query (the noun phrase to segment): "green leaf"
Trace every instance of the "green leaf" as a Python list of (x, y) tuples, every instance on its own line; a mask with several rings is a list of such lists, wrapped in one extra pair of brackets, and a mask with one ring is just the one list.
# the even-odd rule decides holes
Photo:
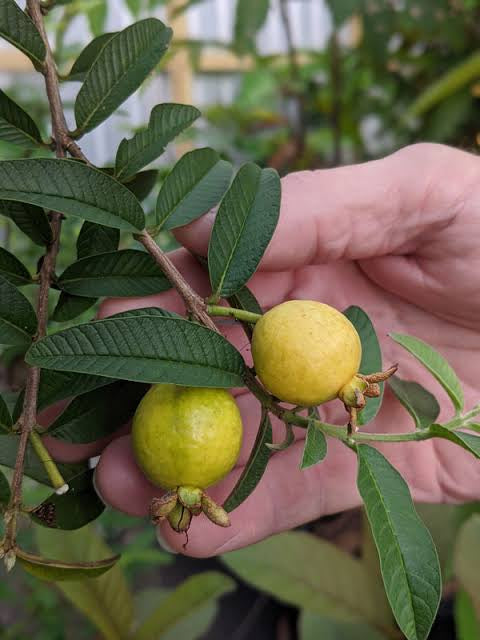
[(440, 412), (440, 407), (435, 397), (421, 385), (415, 382), (403, 380), (397, 376), (392, 376), (389, 380), (389, 384), (396, 397), (412, 417), (415, 423), (417, 429), (425, 429), (435, 422)]
[(141, 399), (148, 389), (147, 385), (120, 381), (75, 397), (68, 406), (55, 420), (49, 427), (47, 432), (49, 436), (75, 444), (89, 443), (112, 434), (132, 417)]
[(208, 265), (213, 292), (216, 297), (229, 297), (244, 286), (254, 273), (270, 241), (278, 221), (280, 205), (280, 178), (274, 169), (261, 169), (253, 163), (248, 163), (241, 168), (221, 204), (214, 223), (208, 251)]
[(435, 106), (469, 85), (479, 77), (480, 73), (480, 51), (476, 51), (465, 60), (454, 66), (434, 81), (431, 85), (426, 87), (418, 96), (405, 114), (409, 117), (418, 117), (423, 115)]
[(98, 561), (90, 562), (85, 562), (81, 561), (74, 563), (70, 563), (53, 560), (38, 556), (24, 551), (17, 548), (16, 552), (17, 560), (24, 570), (40, 580), (56, 582), (67, 581), (75, 581), (95, 578), (110, 570), (118, 560), (118, 556), (113, 557)]
[(106, 0), (94, 0), (91, 6), (85, 10), (86, 15), (92, 35), (97, 36), (103, 31), (107, 14), (107, 5)]
[(480, 565), (478, 553), (478, 542), (480, 534), (480, 515), (474, 514), (461, 528), (455, 545), (454, 558), (454, 566), (455, 574), (461, 586), (469, 595), (477, 612), (480, 611), (479, 578), (480, 572)]
[(116, 31), (111, 33), (104, 33), (93, 39), (82, 51), (74, 63), (67, 78), (70, 81), (82, 81), (105, 45), (108, 42), (118, 33)]
[(8, 505), (10, 500), (10, 488), (9, 483), (7, 479), (4, 474), (0, 470), (0, 515), (4, 512)]
[[(234, 582), (230, 577), (218, 572), (208, 571), (190, 577), (174, 590), (162, 599), (158, 607), (137, 630), (135, 634), (135, 640), (149, 640), (160, 637), (164, 640), (178, 638), (185, 640), (198, 638), (208, 627), (208, 623), (212, 621), (215, 610), (214, 603), (218, 598), (232, 591), (236, 587)], [(200, 620), (204, 620), (201, 629), (197, 626)]]
[(112, 37), (102, 48), (88, 72), (75, 102), (75, 116), (78, 129), (84, 132), (92, 130), (112, 114), (143, 82), (148, 75), (155, 67), (167, 49), (172, 33), (160, 20), (149, 18), (132, 25)]
[(148, 126), (137, 133), (130, 139), (122, 139), (117, 152), (115, 164), (115, 174), (118, 180), (124, 181), (157, 158), (164, 152), (166, 145), (191, 124), (201, 115), (199, 110), (192, 106), (179, 104), (159, 104), (152, 109)]
[(42, 141), (40, 133), (37, 126), (31, 117), (18, 105), (12, 100), (0, 89), (0, 139), (27, 148), (35, 148), (42, 145)]
[(47, 217), (43, 209), (27, 204), (19, 202), (0, 200), (0, 214), (12, 220), (20, 230), (24, 233), (36, 244), (43, 247), (49, 245), (52, 240), (52, 234), (50, 225)]
[(0, 433), (5, 432), (7, 433), (11, 431), (12, 426), (13, 422), (10, 413), (9, 409), (3, 397), (0, 394)]
[(95, 490), (93, 483), (94, 470), (87, 469), (83, 473), (74, 478), (69, 484), (69, 491), (62, 495), (52, 494), (39, 505), (28, 512), (35, 523), (48, 528), (64, 530), (75, 530), (80, 528), (99, 517), (106, 507)]
[(366, 445), (359, 445), (357, 449), (359, 462), (358, 485), (379, 554), (383, 579), (388, 599), (398, 624), (408, 640), (425, 640), (428, 636), (437, 612), (441, 596), (441, 572), (437, 553), (430, 534), (416, 512), (406, 483), (398, 472), (378, 450)]
[(390, 333), (391, 338), (408, 351), (429, 371), (445, 390), (448, 394), (456, 410), (459, 412), (463, 409), (464, 401), (463, 392), (460, 381), (446, 359), (442, 356), (429, 345), (421, 340), (411, 336), (394, 333)]
[(183, 319), (183, 317), (176, 313), (171, 311), (168, 311), (158, 307), (145, 307), (143, 308), (137, 308), (122, 312), (109, 316), (110, 319), (115, 318), (123, 318), (143, 316), (153, 316), (175, 318), (179, 319)]
[(145, 252), (131, 249), (116, 251), (94, 255), (82, 259), (70, 265), (61, 275), (58, 280), (58, 286), (63, 290), (75, 295), (91, 297), (110, 296), (122, 297), (143, 296), (165, 291), (172, 286), (151, 256)]
[(62, 159), (38, 158), (34, 159), (23, 159), (0, 162), (0, 199), (29, 203), (109, 226), (130, 231), (142, 230), (145, 223), (144, 215), (139, 203), (128, 189), (109, 176), (98, 170), (77, 161)]
[(0, 247), (0, 275), (14, 285), (19, 286), (30, 284), (33, 282), (29, 272), (20, 260), (8, 251)]
[[(133, 619), (132, 600), (124, 576), (118, 566), (114, 566), (118, 560), (119, 556), (115, 556), (109, 560), (104, 561), (106, 573), (93, 579), (77, 581), (83, 576), (72, 576), (77, 582), (67, 582), (61, 581), (57, 586), (73, 604), (96, 624), (96, 617), (100, 611), (106, 617), (114, 611), (117, 618), (117, 627), (124, 626), (120, 637), (125, 638), (125, 630), (129, 628)], [(97, 557), (106, 558), (113, 556), (113, 552), (95, 531), (91, 525), (71, 532), (55, 531), (40, 527), (35, 527), (35, 537), (39, 552), (67, 563), (98, 562)], [(107, 638), (112, 637), (107, 634), (110, 630), (109, 625), (97, 625)], [(85, 607), (86, 601), (91, 606), (91, 614)]]
[(252, 546), (222, 555), (222, 561), (236, 574), (250, 585), (273, 596), (281, 601), (308, 611), (325, 615), (334, 620), (366, 623), (378, 628), (391, 630), (393, 625), (388, 605), (384, 605), (381, 585), (372, 580), (370, 574), (360, 561), (326, 541), (304, 532), (287, 532), (269, 538)]
[[(44, 485), (51, 486), (51, 482), (45, 470), (44, 466), (30, 445), (27, 445), (26, 460), (24, 468), (25, 475)], [(0, 435), (0, 465), (14, 469), (19, 443), (19, 436), (14, 434), (8, 435)], [(84, 472), (87, 468), (85, 464), (57, 464), (60, 471), (66, 482), (70, 482), (75, 477), (79, 474)]]
[(307, 611), (302, 611), (300, 617), (300, 631), (299, 640), (386, 640), (386, 637), (371, 627), (365, 624), (343, 622), (330, 619), (327, 615), (323, 616)]
[(270, 5), (270, 0), (237, 0), (235, 21), (234, 26), (234, 47), (237, 53), (241, 55), (256, 49), (255, 40), (257, 33), (266, 21)]
[(244, 362), (237, 350), (222, 336), (198, 324), (181, 319), (165, 317), (140, 316), (123, 318), (112, 318), (70, 328), (47, 337), (35, 343), (25, 355), (30, 364), (49, 369), (73, 371), (141, 382), (157, 383), (161, 382), (203, 387), (226, 387), (243, 386)]
[[(327, 453), (327, 444), (325, 436), (322, 431), (315, 426), (314, 422), (310, 421), (308, 425), (302, 460), (300, 465), (300, 469), (306, 469), (316, 464), (324, 459)], [(309, 410), (309, 420), (320, 420), (318, 409), (315, 407)]]
[(43, 63), (46, 53), (45, 46), (41, 37), (33, 22), (27, 14), (23, 12), (14, 0), (0, 0), (0, 36), (22, 51), (36, 63)]
[[(343, 313), (352, 323), (359, 334), (362, 346), (362, 357), (359, 371), (363, 374), (371, 374), (382, 370), (382, 355), (376, 332), (370, 319), (366, 313), (359, 307), (355, 306), (351, 306)], [(358, 425), (365, 425), (375, 418), (382, 404), (384, 389), (384, 384), (380, 383), (381, 395), (377, 398), (368, 398), (366, 406), (358, 415)]]
[(4, 278), (0, 276), (0, 344), (17, 345), (21, 345), (30, 343), (37, 329), (37, 318), (34, 310), (27, 298), (12, 284)]
[(452, 431), (439, 424), (433, 424), (430, 428), (430, 433), (436, 437), (446, 439), (460, 446), (473, 454), (476, 458), (480, 458), (480, 436), (473, 435), (462, 431)]
[(119, 230), (94, 223), (86, 220), (83, 224), (77, 239), (76, 247), (77, 249), (77, 258), (80, 259), (100, 253), (116, 251), (118, 248), (120, 238), (120, 234)]
[(57, 304), (51, 317), (52, 320), (56, 322), (67, 322), (74, 319), (92, 307), (97, 302), (97, 298), (92, 298), (76, 296), (70, 294), (63, 291), (60, 294)]
[(457, 640), (474, 640), (480, 636), (480, 620), (473, 604), (472, 599), (465, 590), (460, 589), (456, 594), (455, 599), (454, 612), (455, 618), (456, 636)]
[(219, 202), (229, 185), (232, 173), (232, 168), (231, 164), (221, 159), (216, 151), (209, 148), (204, 148), (192, 151), (182, 156), (165, 180), (159, 194), (156, 207), (156, 224), (163, 229), (172, 229), (182, 226), (203, 215), (215, 206)]
[(151, 192), (157, 183), (158, 175), (158, 170), (147, 170), (138, 173), (129, 180), (125, 182), (125, 186), (132, 192), (139, 201), (143, 201)]
[(272, 427), (268, 412), (263, 411), (261, 421), (253, 447), (248, 460), (243, 471), (236, 484), (229, 495), (224, 502), (223, 507), (227, 512), (231, 512), (247, 499), (259, 483), (266, 469), (272, 451), (265, 445), (273, 443)]

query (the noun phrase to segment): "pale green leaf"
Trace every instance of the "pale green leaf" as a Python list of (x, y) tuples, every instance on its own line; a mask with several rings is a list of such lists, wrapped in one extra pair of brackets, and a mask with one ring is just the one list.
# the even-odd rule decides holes
[(26, 571), (38, 579), (50, 582), (77, 581), (83, 581), (87, 579), (93, 579), (109, 571), (118, 560), (118, 556), (108, 558), (103, 560), (88, 562), (79, 561), (74, 563), (63, 562), (46, 558), (29, 553), (17, 548), (16, 553), (18, 563)]
[(460, 446), (473, 454), (476, 458), (480, 458), (480, 436), (467, 433), (458, 430), (454, 431), (448, 429), (442, 425), (438, 424), (433, 424), (430, 428), (430, 433), (436, 437), (442, 438), (450, 441)]
[(263, 411), (256, 438), (253, 447), (243, 471), (231, 492), (224, 502), (223, 507), (227, 512), (231, 512), (247, 499), (249, 495), (253, 492), (263, 476), (270, 458), (271, 451), (267, 445), (273, 443), (272, 427), (268, 412)]
[(274, 169), (261, 169), (253, 163), (247, 163), (240, 169), (229, 190), (223, 199), (218, 211), (213, 228), (208, 251), (208, 262), (211, 284), (215, 297), (229, 297), (244, 286), (256, 270), (276, 228), (279, 216), (281, 187), (279, 176)]
[(141, 382), (158, 383), (162, 382), (202, 387), (226, 387), (243, 386), (244, 362), (238, 351), (222, 336), (198, 324), (178, 318), (145, 316), (106, 319), (73, 327), (49, 336), (35, 343), (25, 355), (28, 363), (48, 369), (73, 371)]
[(391, 614), (387, 607), (383, 606), (381, 586), (370, 578), (370, 574), (360, 561), (326, 541), (304, 532), (287, 532), (267, 539), (252, 546), (229, 553), (222, 557), (223, 562), (236, 574), (250, 585), (273, 596), (287, 604), (299, 607), (304, 610), (326, 615), (335, 620), (367, 623), (378, 629), (391, 629)]
[(118, 179), (124, 181), (157, 158), (164, 152), (166, 145), (185, 129), (191, 125), (200, 115), (200, 111), (193, 106), (167, 103), (158, 105), (152, 109), (148, 126), (138, 132), (130, 139), (123, 139), (118, 148), (115, 164), (115, 174)]
[(31, 340), (37, 329), (37, 318), (34, 310), (27, 298), (12, 284), (0, 276), (0, 344), (17, 345), (28, 344)]
[(156, 207), (156, 222), (158, 228), (172, 229), (186, 224), (206, 213), (219, 202), (229, 185), (232, 173), (232, 166), (228, 162), (221, 160), (217, 152), (209, 148), (203, 148), (194, 150), (186, 154), (179, 160), (165, 180), (159, 194)]
[(0, 199), (28, 203), (109, 226), (130, 231), (142, 230), (145, 223), (144, 214), (138, 201), (128, 189), (106, 174), (98, 170), (77, 161), (64, 159), (36, 158), (0, 162)]
[(430, 534), (416, 512), (406, 483), (397, 471), (378, 450), (366, 445), (359, 445), (357, 449), (359, 458), (358, 487), (361, 494), (380, 558), (381, 569), (387, 596), (398, 624), (408, 640), (426, 640), (436, 616), (442, 592), (441, 572), (437, 553)]
[(90, 443), (112, 434), (132, 417), (141, 399), (148, 389), (146, 385), (120, 381), (104, 387), (77, 396), (53, 422), (49, 427), (47, 432), (49, 436), (75, 444)]
[(300, 465), (300, 469), (306, 469), (316, 464), (324, 459), (327, 453), (327, 442), (325, 436), (322, 431), (315, 426), (314, 420), (319, 420), (320, 418), (317, 407), (315, 407), (309, 410), (309, 417), (310, 421), (308, 425), (302, 459)]
[(82, 51), (72, 66), (67, 79), (71, 81), (80, 81), (84, 79), (86, 74), (90, 69), (92, 65), (105, 45), (118, 32), (114, 32), (110, 33), (104, 33), (93, 39)]
[(460, 589), (455, 596), (455, 603), (454, 608), (456, 635), (457, 640), (475, 640), (480, 637), (480, 617), (475, 609), (471, 598), (465, 590)]
[(464, 398), (463, 391), (459, 379), (445, 358), (442, 356), (429, 345), (421, 340), (411, 336), (391, 332), (390, 336), (399, 344), (413, 355), (435, 378), (445, 390), (448, 394), (456, 410), (459, 411), (463, 410)]
[[(366, 312), (359, 307), (355, 306), (350, 306), (344, 313), (346, 317), (350, 320), (359, 334), (362, 346), (362, 357), (360, 365), (360, 372), (363, 374), (369, 374), (378, 372), (382, 370), (382, 355), (377, 335), (374, 327)], [(384, 389), (384, 384), (381, 382), (380, 387), (381, 392), (379, 397), (375, 398), (368, 398), (366, 406), (358, 415), (358, 423), (360, 426), (365, 425), (375, 418), (382, 404)]]
[(478, 541), (480, 537), (480, 515), (475, 514), (462, 526), (456, 541), (454, 556), (454, 568), (455, 574), (461, 586), (468, 593), (477, 612), (480, 612), (480, 593), (479, 586), (480, 564), (480, 558), (478, 552)]
[(19, 286), (31, 284), (32, 280), (29, 272), (20, 260), (15, 256), (0, 246), (0, 275), (14, 285)]
[(35, 62), (40, 63), (44, 62), (46, 51), (45, 46), (39, 33), (33, 22), (27, 14), (19, 8), (15, 0), (0, 0), (0, 37), (2, 37), (19, 49)]
[(383, 635), (379, 632), (366, 624), (362, 623), (343, 622), (329, 618), (327, 614), (324, 616), (308, 611), (303, 611), (300, 616), (299, 629), (300, 631), (299, 640), (387, 640), (388, 636)]
[(234, 582), (230, 577), (218, 572), (208, 571), (190, 577), (178, 587), (162, 599), (158, 607), (143, 623), (135, 633), (135, 640), (153, 640), (157, 638), (164, 640), (169, 639), (194, 640), (206, 630), (213, 618), (216, 609), (212, 606), (218, 598), (232, 591), (236, 587)]
[(234, 46), (237, 53), (244, 54), (251, 50), (255, 50), (255, 38), (258, 32), (265, 22), (267, 17), (270, 5), (270, 0), (237, 0), (236, 11), (234, 26)]
[(20, 230), (24, 233), (36, 244), (40, 246), (46, 246), (50, 244), (52, 240), (52, 234), (50, 224), (44, 210), (40, 208), (25, 203), (5, 200), (0, 200), (0, 214), (12, 220)]
[(107, 16), (107, 8), (108, 10), (107, 0), (94, 0), (85, 10), (86, 15), (92, 35), (97, 36), (104, 30), (105, 21)]
[(440, 407), (435, 397), (431, 393), (418, 383), (411, 381), (403, 380), (397, 376), (392, 376), (389, 380), (389, 384), (396, 397), (412, 417), (415, 423), (416, 429), (423, 429), (428, 427), (435, 422), (440, 412)]
[(12, 100), (0, 89), (0, 139), (27, 148), (38, 147), (42, 142), (41, 136), (37, 126), (31, 117), (18, 105)]
[(167, 49), (172, 33), (160, 20), (149, 18), (133, 24), (115, 35), (105, 44), (96, 58), (86, 76), (75, 103), (75, 116), (78, 129), (85, 132), (93, 129), (110, 116), (143, 82), (148, 75), (155, 67)]

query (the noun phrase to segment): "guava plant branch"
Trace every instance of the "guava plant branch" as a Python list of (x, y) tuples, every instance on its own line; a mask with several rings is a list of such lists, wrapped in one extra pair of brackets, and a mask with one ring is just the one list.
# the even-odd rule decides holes
[[(17, 525), (17, 515), (21, 506), (21, 494), (25, 456), (29, 437), (36, 425), (37, 411), (37, 398), (40, 379), (40, 369), (32, 366), (27, 373), (25, 396), (22, 412), (18, 424), (20, 428), (20, 437), (11, 488), (11, 498), (6, 519), (6, 528), (3, 546), (3, 551), (7, 554), (14, 549), (15, 545)], [(27, 0), (27, 10), (38, 30), (44, 42), (46, 49), (46, 55), (42, 70), (45, 80), (46, 90), (51, 113), (52, 125), (52, 130), (55, 140), (57, 157), (65, 157), (63, 139), (68, 130), (65, 119), (59, 91), (56, 69), (46, 33), (40, 3), (36, 0)], [(51, 224), (53, 240), (47, 248), (39, 274), (40, 283), (37, 306), (37, 318), (38, 326), (34, 341), (45, 337), (48, 318), (48, 301), (50, 285), (55, 272), (56, 259), (58, 254), (62, 215), (56, 212), (51, 212)], [(10, 568), (14, 563), (8, 563)]]
[(228, 317), (232, 317), (242, 322), (246, 322), (252, 324), (254, 324), (262, 317), (261, 314), (252, 313), (244, 310), (231, 307), (226, 307), (215, 305), (207, 305), (207, 311), (209, 315), (213, 316)]
[(135, 239), (141, 243), (159, 266), (165, 275), (182, 298), (188, 311), (194, 316), (194, 318), (212, 330), (218, 332), (216, 325), (207, 313), (207, 306), (205, 302), (190, 286), (175, 266), (167, 255), (157, 244), (147, 231), (142, 232), (134, 235)]

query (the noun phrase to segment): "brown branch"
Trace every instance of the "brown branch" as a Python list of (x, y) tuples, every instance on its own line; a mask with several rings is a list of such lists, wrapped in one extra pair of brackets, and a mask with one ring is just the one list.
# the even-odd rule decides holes
[[(11, 496), (6, 523), (6, 529), (3, 547), (5, 553), (12, 551), (15, 547), (17, 524), (17, 515), (21, 505), (21, 494), (25, 456), (30, 433), (36, 425), (37, 413), (37, 400), (40, 377), (40, 369), (32, 366), (27, 373), (26, 389), (22, 413), (18, 423), (20, 427), (20, 437), (11, 488)], [(46, 50), (46, 55), (42, 70), (45, 80), (46, 91), (51, 112), (52, 130), (55, 140), (57, 158), (65, 157), (65, 150), (63, 146), (63, 140), (69, 135), (59, 91), (57, 72), (45, 29), (41, 7), (38, 0), (27, 0), (27, 10), (38, 30), (45, 44)], [(43, 260), (39, 275), (39, 288), (37, 308), (37, 318), (38, 326), (34, 341), (41, 339), (46, 335), (46, 331), (48, 319), (48, 302), (50, 285), (55, 272), (56, 259), (58, 254), (62, 215), (56, 212), (51, 212), (51, 223), (53, 239), (47, 250)]]
[(200, 322), (214, 331), (218, 331), (217, 327), (207, 312), (207, 306), (205, 302), (191, 287), (165, 253), (156, 243), (146, 230), (134, 236), (146, 249), (160, 267), (165, 275), (182, 298), (188, 311)]

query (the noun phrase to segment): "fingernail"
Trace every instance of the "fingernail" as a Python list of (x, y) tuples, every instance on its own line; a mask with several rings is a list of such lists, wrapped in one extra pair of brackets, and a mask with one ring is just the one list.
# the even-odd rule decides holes
[(172, 548), (170, 546), (165, 540), (162, 534), (161, 529), (162, 528), (158, 527), (156, 529), (156, 535), (157, 541), (160, 547), (165, 551), (174, 555), (178, 555), (178, 552)]

